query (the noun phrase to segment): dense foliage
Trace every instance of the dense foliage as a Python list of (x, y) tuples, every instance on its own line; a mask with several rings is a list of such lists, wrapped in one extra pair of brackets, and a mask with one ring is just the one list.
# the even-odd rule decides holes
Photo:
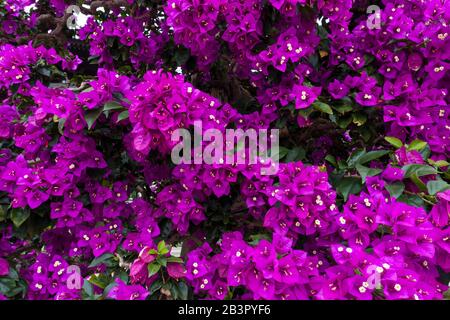
[[(450, 279), (450, 184), (450, 115), (448, 89), (450, 81), (450, 0), (387, 0), (370, 2), (362, 0), (113, 0), (102, 1), (34, 0), (0, 0), (0, 299), (427, 299), (445, 299)], [(207, 128), (280, 129), (280, 169), (276, 175), (261, 175), (259, 165), (176, 165), (171, 162), (172, 132), (180, 127), (189, 129), (200, 119)], [(380, 6), (380, 27), (368, 28), (366, 9), (371, 3)], [(88, 19), (83, 24), (66, 8), (74, 4)], [(76, 274), (67, 271), (76, 265), (82, 278), (81, 286), (71, 285)]]

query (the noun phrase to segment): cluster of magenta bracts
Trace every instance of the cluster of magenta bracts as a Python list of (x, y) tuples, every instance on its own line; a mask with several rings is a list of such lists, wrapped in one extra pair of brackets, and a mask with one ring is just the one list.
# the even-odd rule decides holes
[[(74, 73), (81, 62), (74, 54), (63, 58), (52, 48), (0, 44), (0, 89), (8, 93), (1, 106), (0, 192), (8, 197), (12, 210), (45, 210), (52, 223), (40, 233), (39, 246), (15, 236), (11, 221), (3, 222), (0, 231), (0, 278), (7, 277), (15, 268), (28, 285), (27, 299), (81, 299), (83, 289), (68, 289), (66, 268), (71, 264), (79, 265), (86, 282), (93, 274), (106, 272), (106, 265), (88, 267), (93, 259), (124, 251), (138, 257), (121, 265), (129, 274), (129, 282), (117, 278), (107, 297), (115, 299), (146, 299), (151, 285), (161, 277), (158, 273), (149, 276), (147, 267), (157, 259), (154, 252), (163, 219), (171, 221), (174, 233), (182, 237), (201, 233), (208, 199), (231, 196), (232, 190), (237, 189), (250, 219), (259, 222), (269, 235), (252, 244), (245, 226), (222, 235), (219, 243), (205, 243), (187, 252), (183, 262), (167, 262), (166, 270), (169, 278), (188, 282), (196, 297), (213, 299), (236, 298), (265, 299), (441, 299), (448, 287), (439, 281), (440, 272), (450, 272), (450, 191), (439, 192), (430, 211), (398, 201), (385, 188), (390, 183), (404, 181), (403, 165), (425, 163), (419, 152), (402, 147), (395, 152), (396, 161), (376, 164), (383, 170), (379, 176), (366, 178), (363, 190), (340, 206), (325, 166), (314, 166), (296, 162), (281, 164), (279, 172), (272, 176), (259, 175), (260, 165), (179, 165), (172, 168), (156, 165), (149, 156), (153, 151), (166, 157), (172, 149), (171, 133), (178, 128), (189, 128), (197, 121), (202, 120), (203, 128), (269, 128), (279, 116), (278, 110), (291, 104), (297, 109), (307, 109), (321, 96), (338, 102), (345, 98), (363, 108), (380, 108), (390, 134), (407, 143), (418, 137), (429, 144), (433, 161), (448, 159), (450, 132), (448, 87), (449, 75), (449, 1), (385, 1), (381, 14), (381, 29), (369, 30), (363, 18), (350, 30), (353, 1), (206, 1), (168, 0), (163, 9), (168, 19), (162, 20), (158, 33), (148, 32), (150, 27), (131, 16), (118, 16), (118, 12), (102, 23), (91, 18), (79, 32), (80, 38), (90, 44), (90, 54), (100, 56), (98, 74), (84, 89), (51, 87), (39, 80), (35, 70), (40, 66), (50, 66)], [(163, 48), (171, 38), (188, 49), (202, 72), (207, 73), (220, 54), (220, 47), (226, 44), (236, 64), (236, 75), (249, 80), (256, 89), (261, 111), (242, 115), (230, 105), (196, 88), (181, 76), (163, 71)], [(117, 180), (102, 150), (101, 137), (92, 134), (95, 128), (108, 126), (121, 130), (126, 155), (140, 166), (140, 171)], [(133, 68), (148, 64), (162, 68), (146, 72), (142, 78), (123, 75), (113, 69), (112, 53), (106, 47), (111, 38), (126, 47)], [(321, 16), (328, 20), (330, 49), (328, 63), (317, 67), (308, 60), (322, 43), (315, 24)], [(13, 34), (25, 6), (22, 2), (6, 0), (2, 33)], [(273, 41), (257, 52), (254, 48), (263, 42), (263, 7), (277, 11), (279, 16)], [(121, 104), (121, 109), (109, 109), (109, 118), (103, 113), (89, 124), (86, 115), (111, 101)], [(143, 176), (155, 196), (152, 202), (135, 190), (137, 176)], [(349, 70), (345, 77), (334, 77), (333, 69), (344, 64)], [(382, 77), (382, 81), (367, 73), (368, 66), (375, 66)], [(281, 73), (280, 82), (269, 81), (271, 69)], [(64, 13), (64, 5), (59, 1), (51, 1), (57, 12)], [(299, 115), (298, 125), (308, 127), (312, 121)], [(152, 186), (154, 180), (171, 182), (161, 188)], [(35, 17), (31, 15), (22, 23), (33, 27)], [(128, 111), (129, 118), (119, 119), (122, 110)], [(379, 284), (373, 286), (372, 275), (378, 275)], [(415, 186), (407, 185), (409, 193), (417, 193)], [(20, 249), (30, 247), (22, 254), (14, 256)]]
[[(245, 242), (240, 232), (224, 235), (220, 247), (222, 252), (210, 257), (212, 249), (206, 244), (188, 255), (187, 268), (187, 278), (191, 280), (197, 291), (203, 293), (207, 292), (212, 298), (222, 298), (228, 294), (228, 287), (245, 286), (248, 290), (246, 298), (259, 299), (371, 299), (376, 287), (368, 288), (368, 280), (373, 270), (378, 270), (386, 299), (433, 299), (441, 296), (446, 287), (436, 281), (438, 266), (446, 270), (450, 269), (448, 250), (449, 229), (440, 227), (439, 219), (448, 218), (448, 210), (439, 206), (447, 206), (449, 202), (442, 202), (433, 209), (442, 213), (427, 214), (423, 209), (395, 201), (383, 187), (384, 181), (377, 178), (367, 178), (367, 191), (357, 196), (351, 196), (340, 212), (334, 204), (334, 193), (328, 184), (325, 173), (320, 173), (317, 167), (305, 167), (299, 163), (280, 168), (280, 185), (265, 188), (264, 192), (269, 194), (268, 204), (272, 206), (264, 217), (264, 225), (274, 230), (273, 241), (261, 240), (255, 248)], [(292, 249), (298, 235), (309, 236), (303, 251)], [(390, 234), (382, 237), (376, 232), (381, 227), (390, 229)]]

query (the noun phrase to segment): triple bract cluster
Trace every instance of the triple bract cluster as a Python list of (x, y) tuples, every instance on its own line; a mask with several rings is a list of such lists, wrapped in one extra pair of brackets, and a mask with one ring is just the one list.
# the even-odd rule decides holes
[[(75, 33), (98, 63), (96, 74), (75, 87), (71, 81), (82, 74), (84, 60), (70, 51), (70, 45), (63, 50), (32, 43), (18, 44), (13, 40), (35, 30), (39, 20), (35, 11), (25, 9), (35, 2), (6, 0), (1, 6), (0, 79), (0, 205), (0, 280), (9, 279), (5, 289), (0, 288), (0, 299), (82, 299), (88, 297), (120, 299), (147, 299), (167, 283), (187, 285), (190, 298), (220, 299), (444, 299), (450, 270), (450, 192), (445, 186), (432, 193), (427, 185), (446, 185), (450, 134), (448, 86), (450, 62), (450, 1), (381, 1), (379, 28), (367, 27), (366, 1), (251, 0), (247, 1), (171, 0), (150, 9), (131, 0), (125, 1), (129, 7), (113, 8), (100, 19), (91, 18)], [(274, 129), (286, 114), (281, 112), (288, 107), (297, 127), (305, 130), (319, 120), (306, 114), (319, 101), (357, 106), (362, 113), (379, 112), (379, 135), (391, 138), (390, 154), (364, 168), (373, 170), (362, 176), (360, 166), (357, 171), (348, 169), (343, 176), (363, 181), (361, 189), (354, 191), (351, 186), (333, 187), (333, 172), (341, 167), (337, 161), (324, 160), (333, 147), (330, 136), (317, 138), (326, 148), (309, 159), (282, 162), (276, 175), (261, 175), (260, 164), (170, 164), (171, 134), (178, 128), (191, 128), (195, 121), (202, 121), (203, 131), (212, 128), (225, 132), (226, 128)], [(213, 82), (215, 62), (227, 56), (230, 75), (249, 84), (258, 107), (250, 113), (241, 112), (227, 100), (195, 85), (191, 73), (181, 74), (167, 67), (166, 49), (171, 45), (186, 48), (204, 82)], [(212, 230), (224, 220), (213, 220), (211, 212), (221, 212), (220, 200), (238, 205), (230, 209), (240, 223), (232, 228)], [(70, 264), (79, 266), (84, 287), (79, 288), (68, 286)], [(159, 246), (161, 239), (169, 246), (183, 245), (182, 257), (176, 258)], [(50, 5), (60, 17), (68, 4), (61, 0), (52, 0)], [(158, 26), (145, 23), (151, 10), (159, 10)], [(56, 86), (46, 75), (45, 69), (65, 76)], [(427, 146), (429, 154), (425, 158), (421, 148), (407, 148), (415, 140)], [(123, 61), (109, 45), (114, 42), (126, 53)], [(384, 139), (366, 147), (368, 152), (379, 150)], [(423, 200), (415, 203), (400, 197), (401, 193)], [(350, 145), (352, 138), (347, 131), (340, 137)], [(117, 61), (129, 65), (129, 72), (117, 65)], [(355, 151), (349, 148), (343, 161)], [(165, 262), (154, 268), (163, 256)]]

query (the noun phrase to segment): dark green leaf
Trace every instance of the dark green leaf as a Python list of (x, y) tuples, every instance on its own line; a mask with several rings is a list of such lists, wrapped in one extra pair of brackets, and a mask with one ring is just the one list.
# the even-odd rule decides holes
[(450, 189), (450, 185), (446, 182), (442, 180), (432, 180), (434, 181), (429, 181), (427, 184), (427, 188), (428, 192), (430, 195), (434, 195), (440, 192), (446, 191), (446, 190)]
[(3, 206), (0, 206), (0, 222), (5, 220), (6, 218), (6, 211)]
[(155, 274), (160, 270), (161, 266), (161, 265), (156, 263), (152, 263), (148, 265), (148, 277), (150, 277)]
[(417, 151), (421, 151), (423, 149), (427, 146), (427, 143), (423, 141), (419, 140), (415, 140), (410, 144), (409, 145), (407, 149), (409, 151), (413, 151), (413, 150)]
[(163, 240), (158, 243), (157, 248), (158, 254), (163, 255), (167, 254), (169, 251), (169, 249), (168, 249), (166, 244), (164, 240)]
[(105, 289), (108, 285), (110, 281), (109, 277), (104, 274), (100, 273), (101, 274), (95, 274), (90, 276), (88, 280), (89, 282), (98, 287), (102, 289)]
[(357, 149), (359, 150), (354, 151), (351, 155), (347, 161), (347, 163), (349, 167), (354, 167), (358, 162), (359, 164), (359, 160), (366, 152), (366, 151), (362, 149)]
[(424, 192), (428, 191), (427, 190), (425, 183), (416, 175), (418, 174), (413, 174), (413, 175), (409, 177), (414, 184), (418, 187), (420, 191)]
[(188, 298), (188, 287), (185, 282), (181, 281), (177, 283), (178, 298), (181, 300), (187, 300)]
[(427, 144), (423, 149), (419, 151), (420, 154), (424, 160), (428, 160), (430, 156), (431, 152), (430, 146)]
[(106, 261), (114, 257), (113, 255), (109, 253), (106, 253), (102, 255), (101, 256), (94, 259), (89, 266), (89, 268), (97, 266), (103, 263), (106, 263)]
[(50, 77), (51, 75), (51, 70), (47, 68), (40, 68), (36, 71), (38, 71), (38, 73), (47, 77)]
[(154, 294), (156, 292), (161, 289), (161, 288), (163, 284), (162, 280), (160, 279), (159, 279), (152, 283), (152, 284), (149, 289), (149, 291), (150, 295)]
[(365, 124), (367, 120), (367, 115), (363, 113), (354, 113), (353, 116), (353, 120), (352, 118), (353, 123), (357, 125), (357, 126), (361, 126)]
[(129, 112), (130, 111), (126, 110), (124, 111), (119, 114), (116, 122), (120, 122), (121, 121), (129, 118)]
[(402, 194), (405, 188), (405, 186), (403, 182), (397, 181), (392, 184), (388, 185), (385, 185), (386, 190), (388, 191), (391, 196), (392, 197), (396, 199), (400, 197)]
[(117, 282), (114, 281), (110, 283), (104, 288), (103, 295), (105, 297), (107, 297), (111, 289), (117, 286)]
[(365, 183), (366, 177), (369, 176), (373, 176), (377, 175), (382, 172), (382, 169), (374, 168), (369, 168), (358, 164), (357, 163), (356, 168), (362, 179), (363, 183)]
[(403, 194), (396, 200), (398, 201), (406, 203), (412, 206), (418, 207), (422, 207), (424, 206), (424, 202), (419, 196), (415, 195), (409, 195)]
[(188, 60), (190, 56), (190, 53), (188, 49), (184, 47), (179, 47), (175, 53), (174, 57), (177, 64), (180, 65), (184, 65)]
[(288, 154), (289, 150), (288, 148), (283, 147), (279, 147), (277, 151), (274, 151), (273, 156), (272, 154), (272, 150), (270, 150), (270, 157), (273, 158), (276, 156), (278, 156), (278, 160), (280, 160), (282, 159)]
[(92, 296), (94, 293), (93, 287), (91, 283), (88, 281), (84, 281), (83, 286), (84, 287), (82, 287), (87, 296)]
[(167, 265), (167, 258), (163, 257), (165, 256), (161, 256), (157, 258), (156, 261), (159, 264), (164, 267), (168, 266)]
[(60, 118), (58, 121), (58, 131), (60, 135), (64, 135), (63, 130), (64, 132), (64, 126), (66, 119), (64, 118)]
[(378, 150), (376, 151), (371, 151), (361, 156), (357, 161), (358, 164), (363, 164), (372, 161), (381, 157), (389, 153), (389, 151), (387, 150)]
[(327, 155), (325, 158), (326, 162), (327, 161), (335, 167), (337, 167), (337, 165), (336, 158), (332, 155)]
[(16, 227), (20, 227), (29, 217), (30, 216), (30, 212), (28, 209), (24, 209), (16, 208), (17, 209), (12, 209), (11, 214), (11, 219)]
[(385, 140), (395, 147), (397, 148), (401, 148), (403, 145), (402, 141), (399, 139), (395, 137), (385, 137)]
[(345, 202), (346, 201), (347, 201), (349, 194), (356, 194), (360, 192), (362, 188), (361, 179), (356, 177), (343, 177), (337, 184), (336, 189), (343, 197)]
[(444, 160), (435, 161), (431, 159), (428, 159), (428, 163), (431, 165), (435, 166), (439, 168), (449, 166), (450, 164), (450, 163)]
[(312, 104), (313, 108), (319, 111), (323, 112), (327, 114), (333, 114), (333, 111), (329, 105), (325, 103), (318, 101), (317, 101)]
[(103, 109), (104, 111), (111, 110), (123, 109), (123, 106), (119, 103), (115, 101), (108, 101), (110, 102), (106, 102)]
[(171, 256), (173, 257), (168, 257), (167, 260), (167, 262), (176, 263), (183, 263), (183, 259), (182, 259), (179, 257), (175, 257)]
[(270, 241), (271, 239), (269, 235), (265, 234), (253, 234), (255, 235), (250, 235), (250, 237), (249, 237), (251, 241), (249, 241), (249, 244), (253, 245), (257, 245), (262, 239), (268, 240)]
[(296, 147), (294, 148), (289, 150), (286, 156), (285, 161), (285, 162), (289, 163), (290, 162), (295, 162), (304, 159), (305, 155), (306, 154), (304, 149), (300, 147)]
[(409, 178), (414, 175), (416, 175), (419, 177), (428, 175), (432, 175), (437, 173), (436, 169), (428, 165), (418, 164), (410, 164), (402, 167), (402, 169), (405, 173), (405, 178)]
[(98, 109), (93, 109), (86, 112), (85, 115), (85, 119), (88, 126), (88, 130), (90, 130), (95, 122), (103, 111), (103, 109), (101, 108), (96, 108)]
[(353, 119), (350, 114), (350, 116), (347, 116), (338, 118), (336, 122), (340, 128), (345, 129), (349, 126)]
[(353, 107), (349, 104), (343, 104), (345, 105), (340, 105), (338, 106), (332, 105), (332, 108), (339, 112), (340, 114), (344, 114), (348, 112), (353, 110)]

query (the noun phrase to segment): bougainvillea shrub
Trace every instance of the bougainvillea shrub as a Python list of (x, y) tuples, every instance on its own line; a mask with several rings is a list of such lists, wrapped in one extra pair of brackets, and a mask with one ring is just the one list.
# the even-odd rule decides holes
[[(450, 277), (450, 113), (448, 92), (450, 80), (450, 0), (387, 0), (370, 2), (362, 0), (118, 0), (96, 1), (43, 0), (1, 0), (0, 13), (0, 299), (428, 299), (446, 299)], [(204, 129), (279, 129), (279, 167), (275, 175), (262, 175), (259, 164), (176, 164), (171, 161), (172, 133), (178, 129), (192, 130), (195, 121), (202, 121)], [(376, 5), (376, 15), (367, 13), (370, 5)]]

